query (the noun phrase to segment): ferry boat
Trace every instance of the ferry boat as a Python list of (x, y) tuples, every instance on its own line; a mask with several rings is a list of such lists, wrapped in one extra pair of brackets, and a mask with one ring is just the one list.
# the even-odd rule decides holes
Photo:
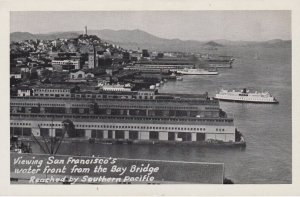
[(279, 103), (276, 99), (276, 98), (272, 96), (269, 92), (260, 92), (254, 91), (256, 92), (252, 93), (248, 90), (245, 87), (243, 90), (239, 91), (234, 91), (236, 90), (230, 91), (222, 89), (214, 98), (215, 99), (226, 101), (241, 102), (261, 103)]
[(182, 70), (177, 70), (177, 74), (178, 73), (185, 75), (218, 75), (218, 72), (215, 70), (198, 69), (184, 69)]

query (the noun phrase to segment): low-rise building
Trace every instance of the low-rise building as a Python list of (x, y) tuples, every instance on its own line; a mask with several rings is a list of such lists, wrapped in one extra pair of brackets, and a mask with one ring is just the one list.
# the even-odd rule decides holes
[(60, 67), (62, 67), (64, 65), (73, 65), (74, 67), (74, 69), (80, 69), (80, 60), (52, 60), (52, 62), (51, 62), (53, 67), (55, 68), (53, 69)]
[(17, 67), (12, 67), (10, 70), (10, 78), (21, 79), (22, 78), (21, 69)]
[(53, 67), (51, 65), (47, 65), (43, 68), (48, 70), (50, 71), (53, 71)]
[(47, 87), (49, 86), (41, 87), (43, 86), (39, 87), (33, 88), (33, 96), (37, 96), (56, 97), (70, 97), (71, 90), (70, 88), (62, 87)]
[(87, 73), (81, 70), (76, 70), (78, 71), (72, 71), (70, 74), (70, 79), (85, 79), (94, 78), (94, 74), (89, 72)]
[(22, 72), (26, 73), (30, 71), (29, 67), (25, 65), (19, 67), (21, 71)]
[(20, 97), (27, 97), (32, 96), (32, 89), (28, 87), (19, 87), (17, 91), (17, 96)]
[(11, 73), (10, 76), (10, 78), (21, 79), (22, 78), (21, 73)]

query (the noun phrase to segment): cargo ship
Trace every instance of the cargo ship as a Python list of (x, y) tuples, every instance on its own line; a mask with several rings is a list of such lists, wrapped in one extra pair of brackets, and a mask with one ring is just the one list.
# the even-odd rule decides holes
[(215, 99), (221, 100), (224, 101), (241, 102), (260, 103), (266, 103), (275, 104), (279, 103), (277, 99), (274, 97), (268, 92), (258, 92), (256, 91), (252, 93), (248, 90), (245, 87), (243, 90), (239, 91), (234, 91), (236, 90), (230, 91), (222, 89), (214, 98)]
[(184, 75), (218, 75), (218, 72), (215, 70), (198, 69), (197, 69), (185, 69), (181, 70), (177, 70), (176, 72)]
[(10, 117), (11, 135), (15, 135), (29, 138), (33, 136), (40, 138), (44, 136), (49, 136), (58, 137), (62, 136), (63, 125), (62, 121), (67, 120), (73, 121), (74, 129), (64, 140), (69, 141), (76, 139), (84, 139), (97, 143), (151, 144), (177, 144), (203, 146), (216, 146), (245, 147), (246, 143), (242, 135), (235, 126), (233, 117), (225, 112), (220, 108), (219, 101), (208, 98), (208, 93), (198, 94), (181, 94), (159, 93), (157, 89), (147, 89), (135, 91), (110, 91), (98, 90), (94, 92), (88, 92), (81, 90), (76, 92), (70, 87), (37, 87), (32, 90), (32, 95), (28, 96), (12, 96), (10, 100)]

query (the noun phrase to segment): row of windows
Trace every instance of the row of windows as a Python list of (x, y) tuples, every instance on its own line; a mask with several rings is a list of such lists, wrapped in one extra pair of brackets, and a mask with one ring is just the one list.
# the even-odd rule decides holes
[(139, 92), (140, 95), (154, 95), (154, 93), (150, 92), (151, 93), (144, 92), (146, 93), (142, 92)]
[[(146, 117), (135, 117), (125, 116), (121, 117), (107, 116), (88, 116), (68, 115), (55, 115), (54, 113), (54, 116), (61, 118), (69, 118), (88, 119), (93, 119), (114, 120), (118, 121), (122, 120), (145, 121), (162, 121), (167, 122), (165, 121), (180, 122), (221, 122), (225, 123), (227, 122), (229, 123), (233, 122), (233, 119), (211, 119), (191, 118), (166, 118)], [(31, 114), (23, 114), (20, 116), (25, 117), (38, 117), (42, 118), (53, 117), (53, 114), (49, 115), (50, 116), (45, 115)]]
[[(261, 101), (268, 100), (272, 101), (271, 97), (270, 99), (262, 98), (251, 98), (246, 95), (241, 94), (238, 96), (242, 96), (244, 97), (239, 97), (240, 100), (244, 100), (255, 101)], [(228, 96), (226, 95), (224, 96), (222, 95), (219, 97), (224, 98), (228, 98)]]
[(131, 105), (97, 105), (100, 107), (105, 108), (109, 107), (110, 108), (142, 108), (146, 109), (149, 108), (166, 109), (180, 109), (185, 110), (183, 109), (188, 110), (196, 110), (199, 108), (195, 107), (181, 107), (165, 106), (153, 106), (155, 105), (147, 106), (133, 105), (129, 106)]
[(60, 107), (65, 106), (65, 104), (48, 104), (50, 103), (46, 104), (48, 103), (44, 104), (32, 103), (11, 103), (11, 105), (15, 105), (28, 106), (38, 106), (36, 105), (45, 106)]
[(272, 101), (272, 98), (268, 98), (264, 97), (260, 98), (254, 98), (244, 97), (246, 98), (242, 98), (242, 100), (255, 101), (268, 101), (266, 100)]
[(9, 103), (12, 105), (18, 105), (29, 106), (27, 105), (31, 106), (35, 106), (38, 104), (36, 103)]
[(30, 126), (32, 124), (30, 123), (10, 123), (10, 125), (19, 125)]
[[(166, 130), (181, 130), (198, 131), (204, 131), (207, 129), (203, 128), (198, 128), (192, 127), (194, 128), (186, 127), (161, 127), (143, 126), (124, 126), (106, 125), (77, 125), (77, 124), (74, 126), (84, 128), (86, 127), (91, 128), (91, 127), (104, 128), (129, 129), (147, 129)], [(43, 123), (39, 125), (42, 126), (57, 126), (61, 127), (63, 125), (61, 124), (53, 124)], [(29, 126), (32, 124), (30, 123), (11, 123), (11, 125), (20, 125)], [(225, 129), (223, 128), (216, 128), (216, 131), (225, 131)]]
[[(86, 94), (85, 97), (88, 98), (92, 98), (92, 95), (90, 94)], [(75, 94), (75, 97), (79, 97), (79, 98), (83, 95), (79, 94)]]
[(56, 127), (60, 126), (61, 128), (62, 124), (53, 124), (43, 123), (39, 125), (42, 126), (58, 126)]
[[(148, 96), (138, 96), (139, 99), (144, 99), (142, 98), (147, 99), (148, 99)], [(153, 99), (153, 96), (149, 96), (149, 99)]]
[[(31, 123), (10, 123), (10, 125), (18, 125), (31, 126)], [(44, 123), (40, 124), (40, 126), (62, 126), (62, 124), (49, 124)]]
[(41, 104), (41, 106), (65, 106), (65, 104)]
[[(161, 127), (143, 126), (124, 126), (106, 125), (76, 125), (78, 124), (74, 125), (77, 127), (86, 128), (86, 127), (90, 128), (94, 127), (101, 128), (105, 128), (122, 129), (149, 129), (166, 130), (182, 130), (199, 131), (204, 131), (207, 129), (203, 128), (198, 128), (180, 127)], [(50, 126), (52, 125), (50, 124), (44, 124), (44, 126)], [(60, 125), (55, 124), (51, 126), (60, 126)]]
[(70, 94), (44, 94), (46, 95), (42, 94), (36, 94), (33, 96), (53, 96), (51, 97), (55, 96), (66, 97), (70, 97)]
[(205, 107), (205, 109), (209, 109), (218, 110), (220, 108), (218, 107)]
[(79, 61), (52, 61), (52, 64), (57, 64), (62, 65), (68, 63), (68, 64), (77, 65), (79, 64)]
[(130, 91), (130, 89), (122, 88), (105, 88), (104, 86), (103, 90), (108, 91), (117, 92), (126, 91)]
[(70, 90), (62, 89), (36, 89), (33, 91), (38, 92), (70, 92)]
[(91, 105), (87, 104), (72, 104), (72, 107), (89, 107)]

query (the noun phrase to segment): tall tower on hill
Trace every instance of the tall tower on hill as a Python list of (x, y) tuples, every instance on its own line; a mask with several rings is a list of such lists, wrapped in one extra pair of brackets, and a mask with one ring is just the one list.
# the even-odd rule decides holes
[(85, 26), (84, 35), (87, 35), (87, 26)]

